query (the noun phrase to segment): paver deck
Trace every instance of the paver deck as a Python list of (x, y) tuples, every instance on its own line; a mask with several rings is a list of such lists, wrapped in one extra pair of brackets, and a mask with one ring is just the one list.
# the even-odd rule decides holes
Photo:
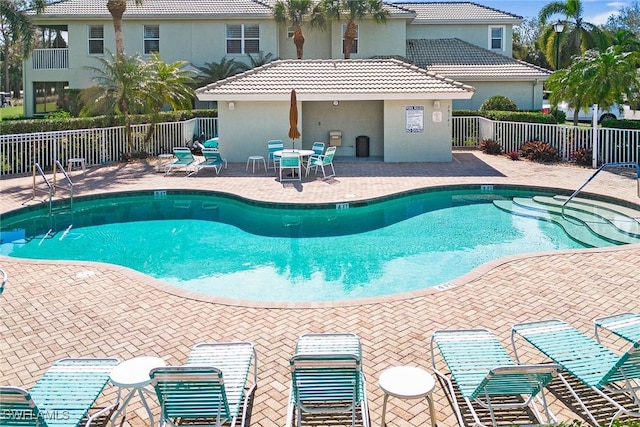
[[(345, 331), (358, 334), (362, 340), (372, 425), (379, 425), (383, 395), (376, 382), (382, 370), (401, 363), (430, 369), (429, 338), (435, 329), (481, 327), (493, 330), (509, 348), (509, 327), (515, 322), (560, 317), (591, 334), (591, 320), (598, 315), (640, 310), (639, 288), (640, 245), (613, 248), (546, 253), (502, 259), (486, 264), (452, 283), (456, 285), (446, 290), (429, 289), (397, 297), (387, 297), (365, 302), (274, 307), (194, 298), (168, 293), (160, 282), (125, 268), (94, 263), (34, 261), (0, 257), (0, 265), (9, 272), (9, 282), (0, 300), (0, 384), (20, 385), (29, 389), (53, 362), (67, 356), (114, 356), (122, 360), (143, 355), (163, 357), (168, 364), (183, 364), (193, 344), (205, 341), (249, 340), (257, 346), (259, 383), (251, 414), (251, 426), (282, 426), (285, 421), (289, 378), (288, 361), (300, 333)], [(544, 165), (463, 151), (455, 153), (454, 162), (443, 164), (349, 162), (336, 164), (337, 178), (325, 181), (311, 177), (299, 184), (280, 185), (272, 172), (245, 172), (245, 163), (232, 163), (217, 176), (203, 173), (196, 177), (171, 176), (155, 173), (155, 160), (88, 168), (86, 175), (73, 173), (77, 195), (126, 190), (182, 188), (200, 188), (232, 193), (258, 200), (309, 203), (359, 200), (423, 187), (456, 184), (512, 184), (575, 189), (594, 172), (590, 169), (561, 165)], [(635, 174), (616, 171), (601, 173), (584, 191), (617, 197), (640, 206)], [(427, 406), (421, 402), (397, 400), (389, 404), (386, 422), (393, 426), (421, 426), (429, 422)], [(0, 212), (16, 209), (31, 198), (31, 177), (3, 178), (0, 187)], [(434, 393), (438, 424), (442, 427), (458, 425), (439, 383)], [(148, 424), (145, 411), (133, 401), (124, 426), (140, 427)], [(552, 398), (552, 407), (562, 420), (572, 420), (577, 416)], [(539, 360), (536, 352), (524, 352), (524, 359)], [(108, 389), (102, 399), (115, 398), (115, 390)]]

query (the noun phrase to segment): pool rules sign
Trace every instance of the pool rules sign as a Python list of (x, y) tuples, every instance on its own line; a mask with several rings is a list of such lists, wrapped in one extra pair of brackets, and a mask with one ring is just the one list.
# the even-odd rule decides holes
[(406, 106), (405, 121), (405, 129), (407, 133), (422, 133), (424, 130), (424, 106)]

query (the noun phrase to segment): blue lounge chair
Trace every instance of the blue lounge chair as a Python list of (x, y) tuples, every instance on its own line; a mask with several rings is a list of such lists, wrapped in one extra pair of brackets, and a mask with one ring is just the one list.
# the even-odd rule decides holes
[(617, 336), (631, 343), (635, 343), (636, 347), (640, 341), (640, 314), (627, 312), (598, 318), (594, 319), (595, 329), (595, 334), (596, 338), (600, 343), (599, 330), (602, 329), (608, 330)]
[[(149, 373), (161, 406), (161, 418), (160, 427), (167, 425), (176, 426), (177, 421), (213, 420), (217, 426), (227, 423), (235, 427), (242, 408), (240, 427), (245, 425), (248, 403), (257, 386), (257, 356), (253, 344), (246, 342), (229, 342), (227, 343), (204, 343), (194, 346), (185, 365), (156, 368)], [(250, 371), (253, 364), (253, 380), (248, 381)]]
[(224, 165), (226, 169), (226, 160), (222, 158), (221, 154), (217, 148), (205, 148), (201, 150), (204, 157), (204, 160), (196, 165), (196, 175), (199, 173), (200, 169), (204, 169), (213, 168), (217, 176)]
[[(475, 405), (488, 410), (492, 425), (497, 425), (496, 409), (531, 407), (540, 425), (545, 423), (536, 402), (540, 404), (544, 411), (547, 424), (557, 422), (548, 407), (544, 392), (545, 388), (557, 375), (560, 366), (549, 364), (522, 365), (516, 364), (493, 333), (484, 329), (466, 329), (464, 330), (440, 330), (433, 333), (431, 341), (431, 356), (434, 372), (446, 382), (453, 407), (461, 427), (466, 425), (456, 398), (455, 384), (474, 419), (474, 425), (481, 426), (485, 425), (479, 418)], [(446, 374), (436, 368), (436, 348), (451, 373)], [(500, 399), (505, 397), (522, 399), (511, 399), (502, 403)]]
[(307, 174), (308, 176), (308, 172), (310, 165), (310, 164), (313, 160), (317, 160), (320, 159), (324, 152), (325, 148), (325, 143), (323, 142), (314, 142), (312, 145), (311, 149), (313, 152), (313, 154), (309, 156), (307, 160), (307, 164), (305, 166), (307, 170)]
[(357, 418), (361, 419), (363, 427), (369, 427), (369, 414), (366, 393), (366, 384), (362, 366), (360, 341), (356, 335), (345, 333), (337, 334), (304, 334), (299, 338), (294, 355), (290, 360), (292, 377), (286, 426), (291, 427), (297, 418), (297, 427), (301, 426), (303, 416), (317, 414), (351, 414), (351, 426), (355, 426)]
[[(517, 334), (565, 370), (569, 374), (576, 378), (588, 388), (608, 401), (616, 410), (611, 422), (623, 414), (636, 417), (640, 417), (640, 401), (638, 397), (640, 373), (640, 353), (638, 340), (632, 341), (627, 351), (619, 355), (565, 322), (556, 319), (519, 324), (512, 326), (512, 344), (517, 357), (515, 341)], [(559, 377), (593, 424), (597, 426), (599, 422), (564, 376), (563, 371)], [(635, 407), (625, 407), (613, 397), (617, 394), (623, 394), (634, 401)]]
[(186, 174), (189, 175), (191, 171), (192, 165), (195, 165), (196, 159), (191, 152), (189, 148), (175, 147), (173, 149), (173, 153), (176, 159), (166, 165), (165, 176), (171, 173), (175, 170), (184, 169)]
[[(110, 373), (118, 363), (118, 359), (91, 359), (87, 358), (73, 359), (69, 358), (61, 360), (53, 364), (31, 390), (27, 391), (19, 387), (4, 386), (0, 387), (0, 424), (4, 427), (78, 427), (81, 423), (108, 382)], [(116, 408), (117, 402), (89, 416), (85, 426), (90, 426), (95, 419)]]

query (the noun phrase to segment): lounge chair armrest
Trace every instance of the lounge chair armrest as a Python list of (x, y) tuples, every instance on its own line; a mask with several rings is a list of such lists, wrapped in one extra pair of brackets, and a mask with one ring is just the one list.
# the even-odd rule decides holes
[(103, 408), (94, 414), (88, 417), (85, 427), (88, 427), (92, 425), (93, 421), (104, 414), (109, 412), (111, 411), (112, 412), (118, 408), (120, 403), (121, 402), (117, 401), (116, 402), (104, 408)]
[(555, 376), (562, 368), (556, 364), (525, 364), (521, 365), (515, 365), (501, 366), (491, 369), (490, 372), (496, 375), (503, 375), (526, 374), (551, 374)]

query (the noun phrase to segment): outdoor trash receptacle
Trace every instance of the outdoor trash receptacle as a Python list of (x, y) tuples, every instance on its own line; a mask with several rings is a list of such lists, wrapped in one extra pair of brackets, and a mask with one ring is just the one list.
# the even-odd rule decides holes
[(356, 137), (356, 157), (369, 157), (369, 137), (367, 136), (362, 135)]

